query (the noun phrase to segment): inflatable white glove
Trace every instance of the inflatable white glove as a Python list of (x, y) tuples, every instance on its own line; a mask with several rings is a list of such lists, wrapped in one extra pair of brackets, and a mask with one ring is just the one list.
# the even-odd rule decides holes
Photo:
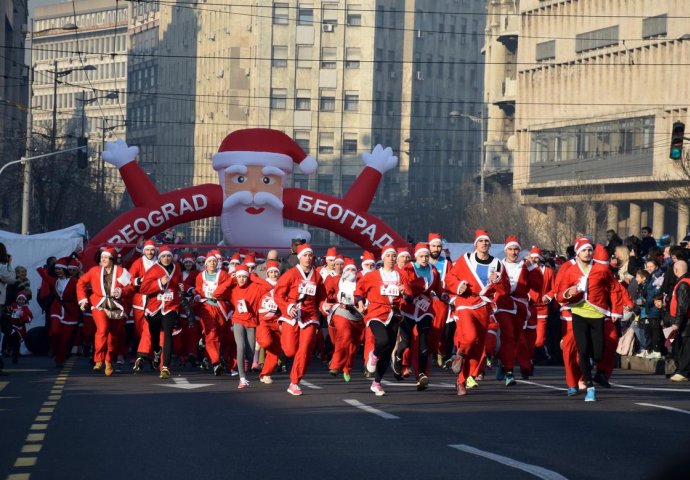
[(107, 142), (105, 145), (105, 149), (102, 154), (103, 160), (119, 168), (135, 160), (140, 150), (135, 146), (129, 147), (124, 140), (119, 139), (114, 142)]
[(398, 163), (398, 158), (394, 156), (391, 148), (389, 147), (383, 148), (380, 144), (375, 146), (371, 153), (366, 152), (361, 155), (366, 166), (370, 166), (383, 174), (387, 171), (393, 169)]

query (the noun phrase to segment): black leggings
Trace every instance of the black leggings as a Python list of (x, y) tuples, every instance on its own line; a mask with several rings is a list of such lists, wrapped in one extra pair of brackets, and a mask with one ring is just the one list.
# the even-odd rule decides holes
[(381, 381), (390, 364), (391, 358), (391, 354), (397, 338), (399, 321), (394, 318), (389, 322), (387, 326), (378, 321), (370, 321), (369, 326), (375, 338), (374, 354), (378, 359), (376, 367), (375, 379), (376, 383)]
[(161, 366), (171, 367), (172, 343), (172, 334), (178, 318), (178, 312), (174, 311), (163, 314), (160, 311), (152, 316), (147, 316), (152, 347), (154, 352), (160, 351), (160, 331), (163, 330), (164, 334), (164, 341)]
[(664, 345), (663, 335), (662, 328), (662, 322), (661, 318), (648, 318), (648, 323), (645, 329), (647, 335), (648, 343), (649, 348), (654, 351), (662, 353), (665, 346)]
[(399, 330), (400, 342), (396, 351), (398, 358), (402, 360), (403, 353), (410, 345), (414, 328), (417, 327), (418, 341), (419, 346), (418, 351), (418, 370), (417, 375), (425, 372), (428, 364), (428, 334), (431, 327), (431, 316), (426, 316), (418, 322), (410, 318), (404, 317), (400, 324)]
[(573, 332), (578, 351), (580, 368), (586, 385), (589, 387), (593, 386), (590, 358), (596, 363), (602, 359), (604, 350), (604, 318), (588, 318), (572, 313), (572, 324)]

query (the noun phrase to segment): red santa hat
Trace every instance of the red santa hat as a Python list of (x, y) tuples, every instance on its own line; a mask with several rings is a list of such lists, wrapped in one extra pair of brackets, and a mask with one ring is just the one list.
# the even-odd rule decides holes
[(235, 264), (238, 265), (242, 263), (241, 260), (240, 254), (238, 252), (234, 252), (230, 258), (229, 263)]
[(362, 265), (370, 263), (375, 263), (375, 259), (374, 254), (368, 251), (364, 251), (361, 257), (360, 257)]
[(344, 260), (344, 270), (351, 268), (355, 270), (357, 269), (355, 262), (352, 258), (346, 257)]
[(541, 249), (537, 246), (536, 245), (532, 247), (529, 254), (530, 257), (537, 257), (541, 259), (542, 257), (542, 253)]
[(219, 263), (220, 261), (216, 255), (215, 255), (213, 250), (208, 252), (204, 260), (204, 265), (206, 265), (210, 260), (214, 259)]
[(181, 263), (194, 263), (194, 256), (190, 253), (185, 253), (182, 257), (181, 261), (183, 262)]
[(428, 236), (428, 244), (430, 245), (438, 243), (438, 244), (442, 244), (442, 237), (440, 233), (429, 233)]
[(27, 291), (23, 290), (22, 290), (18, 292), (16, 296), (16, 301), (19, 301), (20, 299), (24, 299), (25, 302), (26, 300), (27, 302), (29, 293)]
[(390, 245), (383, 247), (383, 248), (381, 252), (381, 260), (388, 252), (392, 252), (396, 254), (397, 256), (397, 250), (394, 245)]
[(172, 256), (172, 250), (170, 246), (164, 245), (159, 248), (158, 256), (159, 260), (163, 255), (168, 255)]
[(297, 248), (297, 257), (299, 258), (308, 253), (313, 253), (313, 250), (309, 244), (305, 243), (300, 245)]
[(204, 263), (207, 257), (206, 255), (198, 254), (196, 258), (196, 261), (199, 263)]
[(239, 264), (233, 272), (235, 276), (243, 275), (249, 277), (249, 267), (245, 264)]
[(66, 270), (67, 270), (69, 263), (69, 258), (64, 257), (57, 260), (54, 265), (54, 268), (60, 268)]
[(591, 240), (587, 237), (583, 236), (578, 238), (577, 238), (575, 242), (574, 247), (576, 255), (580, 253), (583, 249), (588, 248), (592, 248)]
[(477, 229), (476, 231), (475, 229), (475, 234), (474, 245), (476, 245), (479, 240), (488, 240), (491, 244), (491, 240), (487, 231), (481, 229)]
[(273, 260), (268, 260), (266, 263), (266, 273), (267, 273), (274, 270), (280, 272), (280, 265), (277, 261)]
[(228, 134), (220, 145), (218, 153), (213, 155), (213, 167), (217, 172), (234, 165), (250, 166), (248, 165), (271, 166), (278, 168), (286, 173), (292, 173), (294, 163), (298, 164), (302, 172), (306, 174), (314, 173), (318, 166), (316, 160), (310, 156), (290, 137), (283, 132), (277, 130), (260, 128), (238, 130)]
[(142, 250), (144, 251), (148, 249), (156, 249), (156, 245), (154, 241), (152, 240), (148, 240), (144, 242)]
[(249, 267), (253, 267), (257, 265), (256, 264), (255, 258), (256, 260), (255, 254), (250, 252), (245, 255), (244, 263)]
[(101, 252), (101, 257), (105, 256), (109, 256), (110, 258), (114, 260), (116, 258), (117, 254), (116, 250), (114, 248), (110, 247), (108, 248), (107, 248)]
[(602, 264), (608, 265), (610, 262), (610, 258), (608, 252), (604, 246), (598, 243), (594, 246), (593, 261)]
[(68, 269), (73, 270), (80, 270), (82, 265), (81, 264), (79, 260), (75, 258), (74, 258), (69, 262)]
[(397, 248), (397, 255), (400, 256), (406, 256), (411, 258), (411, 255), (408, 247), (401, 247)]
[(511, 247), (516, 247), (521, 250), (521, 246), (518, 237), (514, 235), (508, 235), (505, 239), (504, 251)]
[(428, 244), (423, 242), (420, 242), (415, 245), (414, 255), (416, 257), (421, 254), (425, 253), (429, 254), (430, 253)]
[(336, 247), (329, 247), (326, 254), (326, 260), (332, 260), (336, 259), (337, 255), (337, 251)]

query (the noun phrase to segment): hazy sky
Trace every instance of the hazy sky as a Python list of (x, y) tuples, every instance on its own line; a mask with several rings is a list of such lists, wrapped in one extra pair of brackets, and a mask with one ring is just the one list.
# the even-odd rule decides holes
[[(33, 15), (33, 12), (34, 8), (41, 6), (50, 5), (59, 3), (63, 3), (66, 1), (64, 0), (29, 0), (28, 4), (29, 8), (29, 15), (30, 19)], [(70, 1), (72, 0), (67, 0)]]

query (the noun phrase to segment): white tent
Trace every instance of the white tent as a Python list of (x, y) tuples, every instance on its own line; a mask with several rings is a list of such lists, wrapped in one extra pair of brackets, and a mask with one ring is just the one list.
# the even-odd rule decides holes
[(59, 258), (69, 255), (76, 250), (82, 250), (86, 233), (86, 228), (82, 223), (60, 230), (32, 235), (23, 235), (0, 230), (0, 240), (6, 247), (8, 252), (12, 257), (12, 267), (23, 266), (27, 268), (33, 295), (30, 307), (34, 315), (34, 320), (28, 327), (44, 326), (45, 320), (41, 314), (41, 310), (36, 300), (38, 289), (41, 284), (41, 279), (36, 269), (44, 265), (47, 258), (53, 256)]

